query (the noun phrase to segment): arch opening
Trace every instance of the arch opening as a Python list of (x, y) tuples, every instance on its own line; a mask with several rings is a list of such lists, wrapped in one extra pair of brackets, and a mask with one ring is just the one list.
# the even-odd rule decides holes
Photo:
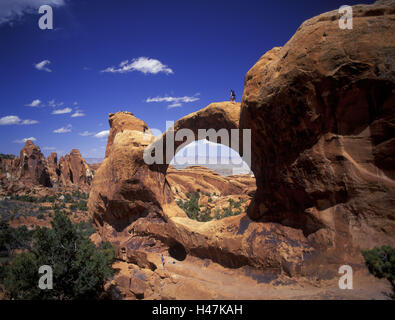
[(243, 159), (238, 152), (226, 145), (209, 141), (205, 139), (194, 141), (178, 150), (169, 164), (178, 169), (183, 169), (192, 166), (202, 166), (217, 172), (224, 176), (243, 174), (248, 174), (253, 175), (253, 174), (249, 166)]
[(175, 202), (186, 214), (191, 219), (201, 222), (207, 222), (213, 220), (217, 220), (246, 213), (256, 190), (256, 183), (255, 178), (249, 166), (236, 151), (225, 145), (212, 142), (205, 140), (197, 140), (179, 149), (171, 161), (166, 173), (166, 178), (169, 183)]
[(180, 243), (176, 241), (174, 241), (174, 243), (169, 247), (168, 252), (171, 257), (179, 261), (183, 261), (186, 259), (187, 255), (187, 253), (184, 246)]

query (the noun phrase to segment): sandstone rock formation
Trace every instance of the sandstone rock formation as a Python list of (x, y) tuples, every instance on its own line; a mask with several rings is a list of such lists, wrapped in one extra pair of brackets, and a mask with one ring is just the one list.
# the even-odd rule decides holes
[(158, 173), (152, 170), (143, 162), (143, 151), (153, 141), (154, 137), (148, 129), (148, 127), (143, 121), (136, 118), (130, 113), (121, 112), (116, 114), (110, 114), (109, 121), (111, 127), (106, 152), (106, 157), (97, 171), (93, 181), (88, 204), (93, 217), (100, 225), (109, 224), (118, 230), (122, 230), (136, 219), (149, 214), (161, 214), (160, 204), (165, 197), (163, 185), (164, 178)]
[(82, 157), (78, 149), (73, 149), (70, 153), (60, 158), (59, 163), (59, 169), (60, 175), (59, 179), (63, 186), (70, 186), (74, 185), (78, 186), (83, 189), (88, 190), (90, 185), (93, 178), (94, 173)]
[(16, 157), (0, 158), (0, 172), (1, 188), (3, 193), (12, 194), (20, 191), (22, 193), (30, 190), (35, 186), (46, 188), (58, 187), (63, 188), (69, 188), (76, 187), (85, 192), (89, 192), (90, 185), (95, 171), (89, 167), (77, 149), (72, 150), (70, 154), (60, 158), (59, 163), (57, 153), (52, 153), (46, 160), (38, 146), (34, 145), (32, 141), (28, 140), (20, 152), (20, 158)]
[(25, 145), (20, 152), (20, 172), (18, 177), (18, 181), (24, 184), (29, 185), (34, 185), (38, 184), (47, 187), (51, 187), (50, 177), (46, 165), (46, 161), (39, 147), (34, 145), (32, 141), (28, 140)]
[(305, 21), (287, 44), (266, 53), (246, 75), (239, 127), (252, 129), (252, 168), (257, 180), (257, 193), (248, 214), (252, 218), (278, 222), (304, 229), (306, 236), (324, 227), (336, 240), (334, 246), (341, 251), (349, 247), (369, 247), (378, 243), (394, 243), (395, 187), (394, 175), (395, 119), (395, 71), (394, 67), (395, 51), (394, 21), (395, 5), (393, 1), (380, 1), (373, 5), (358, 5), (353, 7), (353, 30), (341, 30), (338, 25), (339, 13), (335, 10)]
[(167, 169), (166, 178), (170, 185), (173, 195), (184, 200), (187, 193), (192, 193), (197, 191), (201, 191), (205, 193), (215, 194), (218, 196), (243, 195), (251, 198), (254, 194), (256, 189), (255, 178), (249, 175), (234, 175), (225, 177), (220, 175), (220, 174), (202, 166), (191, 166), (181, 170), (177, 170), (171, 166)]
[[(339, 265), (348, 264), (358, 268), (364, 268), (360, 250), (378, 245), (395, 244), (395, 192), (394, 169), (395, 87), (394, 51), (395, 6), (393, 1), (379, 1), (375, 5), (354, 5), (354, 26), (352, 30), (341, 30), (338, 24), (339, 14), (337, 10), (320, 15), (303, 23), (291, 40), (281, 48), (275, 48), (266, 53), (246, 75), (242, 103), (216, 103), (183, 118), (155, 141), (146, 124), (129, 113), (110, 114), (110, 131), (105, 159), (94, 177), (88, 207), (102, 238), (114, 242), (136, 264), (155, 263), (159, 253), (166, 252), (179, 262), (191, 256), (214, 261), (228, 268), (250, 267), (261, 270), (271, 270), (291, 276), (302, 276), (319, 279), (336, 276)], [(175, 195), (185, 193), (189, 186), (177, 186), (183, 179), (166, 163), (146, 164), (143, 159), (144, 151), (152, 156), (153, 147), (163, 146), (166, 151), (166, 137), (177, 134), (183, 128), (191, 129), (196, 134), (198, 129), (252, 129), (252, 170), (255, 176), (257, 189), (247, 214), (203, 223), (191, 220), (175, 204)], [(175, 149), (185, 142), (176, 140)], [(197, 183), (204, 185), (202, 180), (196, 179)]]

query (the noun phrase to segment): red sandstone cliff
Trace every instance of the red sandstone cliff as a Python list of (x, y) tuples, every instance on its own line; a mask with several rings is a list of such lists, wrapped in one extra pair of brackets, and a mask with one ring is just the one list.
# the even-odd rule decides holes
[(77, 149), (72, 150), (70, 154), (63, 157), (58, 162), (57, 153), (52, 153), (46, 160), (38, 146), (34, 145), (32, 141), (28, 140), (20, 152), (20, 157), (15, 157), (8, 159), (0, 158), (0, 179), (2, 192), (8, 194), (12, 194), (19, 191), (23, 192), (28, 190), (35, 186), (40, 186), (46, 188), (58, 187), (65, 188), (77, 187), (83, 191), (88, 192), (95, 171), (89, 167)]
[[(178, 178), (167, 165), (154, 164), (149, 166), (143, 162), (143, 151), (153, 140), (145, 123), (129, 113), (110, 114), (110, 133), (105, 159), (94, 178), (88, 205), (102, 238), (110, 240), (134, 257), (149, 256), (156, 252), (173, 252), (173, 257), (190, 256), (211, 260), (228, 267), (250, 266), (262, 270), (274, 269), (292, 276), (302, 275), (312, 278), (336, 276), (339, 264), (351, 264), (359, 268), (364, 268), (360, 250), (376, 245), (395, 244), (395, 191), (393, 151), (395, 110), (394, 35), (394, 2), (382, 1), (372, 5), (354, 5), (354, 30), (341, 30), (338, 25), (339, 12), (332, 11), (306, 21), (284, 47), (271, 49), (247, 72), (242, 103), (215, 103), (176, 122), (173, 129), (174, 133), (183, 128), (191, 129), (195, 134), (198, 128), (252, 129), (252, 167), (256, 180), (257, 189), (247, 214), (204, 223), (191, 220), (174, 203), (177, 187), (170, 184)], [(157, 139), (151, 146), (164, 141), (168, 132)]]

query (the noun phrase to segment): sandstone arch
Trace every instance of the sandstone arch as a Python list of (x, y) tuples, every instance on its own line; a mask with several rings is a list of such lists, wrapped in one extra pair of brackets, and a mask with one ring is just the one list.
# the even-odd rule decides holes
[[(213, 103), (206, 107), (182, 118), (175, 122), (173, 126), (166, 131), (159, 137), (147, 148), (146, 153), (149, 154), (153, 151), (157, 150), (161, 150), (163, 157), (163, 163), (160, 164), (154, 163), (151, 168), (165, 174), (170, 162), (173, 158), (178, 148), (186, 147), (188, 144), (199, 140), (198, 130), (214, 130), (217, 132), (224, 132), (229, 137), (228, 141), (217, 140), (212, 142), (220, 143), (230, 148), (237, 146), (238, 147), (233, 149), (243, 157), (244, 152), (243, 147), (243, 134), (239, 127), (239, 123), (241, 107), (240, 103), (226, 102), (221, 102), (217, 103)], [(169, 135), (176, 137), (184, 129), (188, 129), (192, 131), (194, 136), (193, 140), (187, 141), (186, 137), (180, 141), (174, 140), (171, 136), (171, 141), (174, 142), (174, 147), (167, 145), (167, 139)], [(236, 138), (232, 142), (232, 133), (234, 138), (236, 132), (238, 133)], [(170, 149), (170, 154), (166, 152)]]
[[(320, 263), (326, 270), (328, 261), (333, 262), (335, 275), (339, 263), (363, 262), (360, 250), (383, 244), (394, 244), (395, 224), (394, 151), (395, 59), (394, 8), (393, 1), (380, 1), (373, 5), (359, 5), (354, 7), (354, 30), (339, 30), (337, 20), (339, 16), (337, 10), (320, 15), (303, 23), (291, 40), (284, 47), (271, 49), (247, 72), (241, 107), (227, 103), (212, 105), (177, 121), (175, 131), (185, 128), (235, 128), (252, 130), (252, 170), (255, 175), (258, 189), (247, 216), (237, 217), (224, 221), (203, 224), (187, 221), (172, 205), (171, 192), (166, 180), (167, 164), (146, 165), (143, 160), (144, 149), (154, 141), (145, 123), (127, 112), (110, 115), (111, 127), (105, 159), (95, 176), (89, 200), (89, 209), (103, 235), (116, 240), (123, 231), (134, 246), (145, 237), (157, 239), (166, 244), (177, 241), (190, 253), (211, 258), (224, 264), (282, 268), (290, 273), (315, 272)], [(216, 123), (207, 123), (210, 119), (217, 119)]]

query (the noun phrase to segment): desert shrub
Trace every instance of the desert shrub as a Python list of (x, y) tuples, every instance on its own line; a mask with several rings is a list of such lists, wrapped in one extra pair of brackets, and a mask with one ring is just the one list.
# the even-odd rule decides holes
[(90, 220), (86, 222), (80, 222), (79, 224), (79, 228), (89, 236), (96, 232), (95, 228), (93, 226), (93, 222), (90, 218)]
[(87, 209), (87, 201), (81, 200), (80, 200), (78, 204), (77, 208), (82, 211), (87, 211), (88, 207)]
[(64, 202), (68, 203), (73, 202), (73, 198), (71, 194), (67, 193), (65, 194), (64, 195)]
[(177, 202), (177, 203), (181, 209), (182, 208), (190, 219), (201, 221), (201, 219), (207, 219), (207, 214), (205, 213), (202, 214), (200, 210), (201, 206), (199, 204), (200, 195), (198, 191), (192, 194), (194, 195), (187, 194), (188, 200), (183, 201), (181, 200)]
[(8, 264), (14, 254), (14, 249), (23, 249), (28, 248), (32, 237), (33, 231), (29, 231), (26, 226), (16, 228), (12, 228), (4, 221), (0, 221), (0, 283), (2, 283), (4, 278), (5, 272), (5, 268)]
[(36, 202), (41, 203), (49, 202), (51, 203), (55, 202), (56, 198), (56, 196), (55, 195), (47, 196), (49, 195), (45, 196), (36, 200), (38, 201)]
[(53, 210), (65, 209), (66, 207), (65, 203), (57, 203), (59, 204), (54, 204), (52, 207)]
[(241, 205), (241, 201), (237, 201), (239, 202), (234, 202), (234, 208), (239, 209), (240, 209)]
[(44, 220), (45, 220), (45, 218), (44, 214), (41, 213), (37, 215), (37, 219)]
[(222, 218), (228, 217), (233, 215), (233, 212), (231, 204), (230, 206), (224, 209), (222, 216)]
[(8, 154), (4, 154), (0, 153), (0, 159), (14, 159), (15, 157), (14, 155)]
[(89, 196), (89, 195), (83, 192), (80, 192), (79, 190), (77, 191), (73, 191), (72, 194), (73, 197), (79, 199), (87, 200)]
[[(102, 293), (104, 284), (107, 278), (113, 274), (112, 263), (114, 259), (114, 250), (110, 243), (101, 244), (98, 248), (93, 244), (86, 233), (80, 225), (74, 224), (62, 213), (57, 210), (51, 222), (52, 228), (37, 228), (33, 236), (31, 249), (14, 258), (5, 268), (3, 280), (8, 297), (12, 299), (55, 299), (59, 300), (82, 299), (95, 299)], [(53, 268), (53, 275), (54, 285), (52, 290), (38, 290), (37, 286), (39, 278), (38, 267), (46, 264)]]
[(78, 201), (80, 202), (75, 202), (71, 204), (69, 208), (72, 210), (74, 210), (78, 209), (82, 211), (87, 211), (87, 202), (83, 200)]
[(395, 248), (390, 246), (383, 246), (381, 247), (375, 247), (370, 250), (363, 250), (362, 254), (365, 260), (366, 265), (371, 273), (378, 278), (383, 278), (387, 279), (390, 283), (392, 287), (393, 292), (391, 296), (392, 299), (395, 299)]
[(217, 208), (214, 213), (214, 218), (217, 220), (221, 219), (221, 210), (218, 208)]
[(212, 220), (211, 215), (211, 210), (208, 208), (207, 208), (199, 214), (197, 218), (198, 221), (202, 222), (206, 222)]
[(14, 200), (26, 202), (36, 203), (39, 200), (36, 197), (28, 195), (16, 196), (18, 195), (13, 195), (12, 197), (11, 195), (11, 200)]

